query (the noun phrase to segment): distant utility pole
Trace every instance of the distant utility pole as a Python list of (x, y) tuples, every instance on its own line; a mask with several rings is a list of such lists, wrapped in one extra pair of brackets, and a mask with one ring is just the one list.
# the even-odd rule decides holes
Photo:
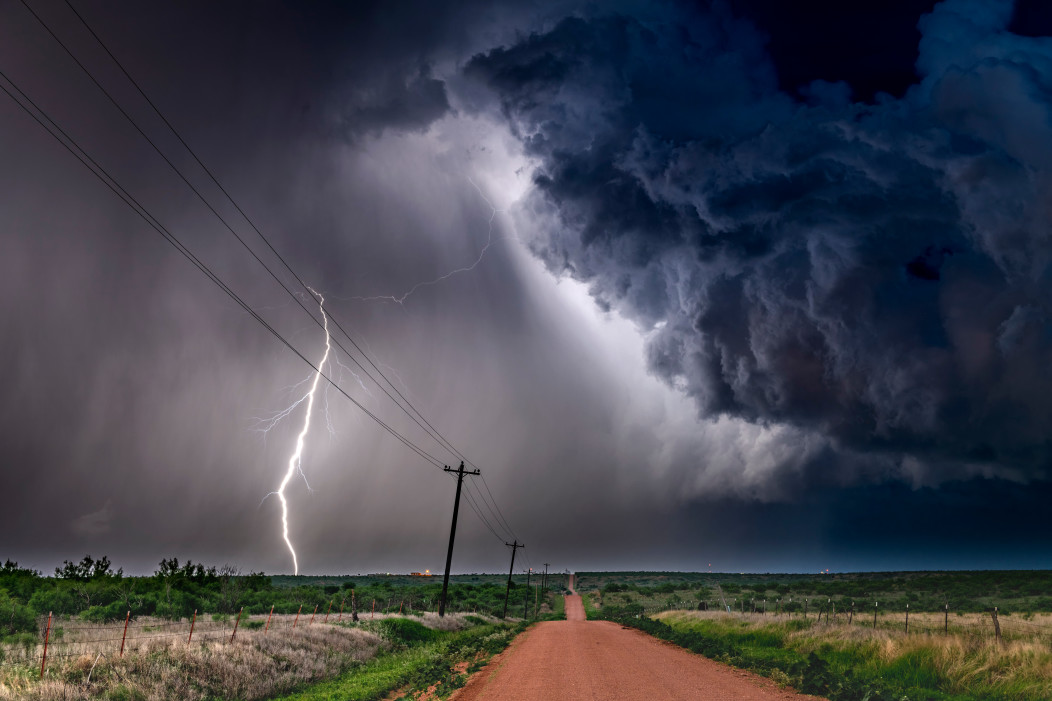
[(511, 555), (511, 565), (509, 569), (509, 575), (507, 585), (504, 612), (502, 618), (506, 618), (510, 593), (510, 587), (512, 580), (512, 576), (513, 572), (515, 555), (518, 548), (523, 548), (525, 544), (519, 544), (515, 539), (512, 544), (505, 543), (505, 545), (512, 548)]
[(528, 600), (530, 584), (530, 576), (532, 573), (532, 566), (524, 571), (527, 575), (526, 589), (524, 595), (524, 618), (529, 618), (528, 613)]
[(438, 613), (439, 617), (444, 616), (445, 611), (452, 556), (463, 480), (465, 475), (480, 475), (479, 470), (465, 471), (463, 460), (457, 470), (447, 466), (443, 467), (443, 471), (457, 474), (457, 487), (446, 561), (445, 570)]
[(544, 573), (542, 580), (542, 589), (547, 589), (548, 573), (548, 568), (551, 563), (543, 563), (545, 568)]

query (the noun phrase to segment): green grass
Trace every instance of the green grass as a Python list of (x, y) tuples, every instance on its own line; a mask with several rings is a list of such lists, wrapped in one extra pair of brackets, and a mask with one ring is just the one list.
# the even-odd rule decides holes
[(964, 636), (900, 635), (861, 626), (817, 625), (800, 620), (745, 620), (732, 616), (675, 612), (661, 615), (661, 620), (631, 617), (619, 619), (622, 624), (629, 625), (713, 659), (756, 672), (807, 693), (820, 695), (835, 701), (999, 701), (1005, 699), (1036, 701), (1052, 698), (1052, 652), (1045, 643), (1016, 641), (1003, 647)]
[(587, 621), (588, 620), (603, 618), (598, 608), (592, 603), (592, 595), (588, 594), (582, 594), (582, 601)]
[(553, 620), (566, 620), (565, 607), (565, 596), (559, 595), (554, 595), (551, 602), (552, 608), (552, 613), (551, 615)]
[(434, 635), (422, 635), (412, 627), (413, 621), (402, 621), (384, 633), (392, 636), (396, 646), (394, 651), (384, 654), (341, 676), (318, 684), (313, 684), (290, 695), (279, 697), (280, 701), (371, 701), (385, 698), (392, 692), (406, 687), (410, 690), (420, 690), (438, 682), (442, 691), (448, 692), (464, 684), (467, 675), (455, 673), (452, 668), (459, 662), (473, 662), (475, 667), (482, 660), (504, 649), (525, 625), (484, 624), (464, 631), (448, 632), (426, 630)]

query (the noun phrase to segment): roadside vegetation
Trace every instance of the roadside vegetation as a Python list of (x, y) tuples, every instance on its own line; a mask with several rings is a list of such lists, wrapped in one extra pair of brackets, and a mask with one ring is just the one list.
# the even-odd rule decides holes
[(1001, 614), (1032, 614), (1052, 611), (1052, 571), (964, 571), (946, 572), (841, 573), (813, 575), (652, 572), (576, 573), (577, 589), (581, 592), (598, 592), (598, 600), (609, 600), (611, 605), (637, 604), (647, 611), (675, 608), (731, 609), (735, 611), (803, 614), (805, 609), (811, 614), (835, 605), (837, 611), (847, 611), (853, 603), (857, 611), (873, 611), (875, 601), (879, 612), (904, 612), (908, 603), (911, 611), (950, 611), (951, 615), (989, 612), (996, 606)]
[[(86, 557), (79, 562), (66, 562), (50, 577), (8, 561), (0, 570), (0, 699), (145, 699), (266, 698), (347, 674), (357, 677), (368, 666), (373, 676), (361, 689), (384, 687), (384, 692), (436, 674), (436, 657), (477, 644), (487, 650), (510, 629), (496, 619), (504, 612), (506, 578), (498, 575), (461, 575), (451, 578), (445, 619), (436, 615), (441, 586), (441, 578), (381, 575), (324, 577), (270, 577), (258, 572), (244, 575), (232, 567), (217, 568), (165, 559), (151, 577), (128, 577), (105, 558)], [(526, 589), (524, 576), (514, 578), (508, 602), (508, 620), (562, 618), (566, 577), (552, 576), (549, 589), (538, 589), (536, 576)], [(402, 621), (413, 630), (434, 631), (412, 640), (394, 621)]]
[(413, 621), (398, 621), (397, 630), (392, 637), (396, 640), (395, 649), (335, 679), (309, 686), (295, 693), (280, 697), (280, 701), (366, 701), (393, 697), (412, 698), (425, 693), (431, 698), (444, 698), (465, 684), (469, 676), (483, 667), (490, 658), (504, 649), (525, 626), (526, 622), (510, 625), (481, 624), (465, 630), (444, 634), (434, 631), (425, 632), (416, 628)]
[(992, 701), (997, 700), (1034, 701), (1052, 699), (1052, 571), (956, 572), (795, 575), (745, 575), (694, 573), (577, 573), (577, 583), (588, 617), (614, 620), (722, 662), (762, 674), (786, 686), (839, 701)]

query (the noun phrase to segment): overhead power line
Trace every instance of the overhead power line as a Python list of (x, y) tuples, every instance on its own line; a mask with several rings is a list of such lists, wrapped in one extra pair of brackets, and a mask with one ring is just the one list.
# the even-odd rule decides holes
[[(319, 327), (324, 328), (322, 323), (304, 303), (259, 256), (160, 148), (52, 29), (47, 23), (25, 0), (20, 1), (36, 20), (110, 102), (229, 232), (286, 293)], [(422, 416), (379, 369), (330, 312), (330, 319), (356, 350), (376, 371), (404, 402), (413, 409), (413, 414), (401, 404), (338, 339), (333, 339), (347, 357), (419, 427), (441, 446), (460, 459), (466, 459), (448, 443)], [(278, 259), (310, 296), (309, 287), (292, 269), (201, 161), (169, 122), (98, 36), (70, 4), (66, 2), (75, 14), (172, 132), (236, 208)]]
[[(21, 0), (23, 5), (114, 106), (257, 262), (317, 325), (323, 325), (302, 301), (260, 257), (165, 154), (128, 113), (25, 0)], [(63, 1), (198, 165), (248, 224), (285, 269), (309, 296), (310, 288), (237, 202), (106, 44), (69, 0)], [(477, 466), (452, 445), (383, 372), (330, 311), (330, 320), (372, 369), (385, 382), (380, 382), (338, 339), (334, 339), (337, 345), (358, 368), (391, 399), (402, 412), (441, 447), (478, 470)], [(442, 463), (389, 426), (355, 400), (320, 370), (314, 369), (331, 384), (372, 418), (435, 465), (441, 467)], [(479, 490), (478, 497), (500, 527), (517, 539), (483, 475), (483, 484), (489, 499)], [(252, 316), (262, 323), (313, 368), (313, 364), (266, 323), (229, 289), (225, 288)], [(499, 537), (492, 523), (485, 516), (476, 499), (469, 497), (472, 507), (491, 531)]]
[(10, 85), (26, 103), (19, 99), (4, 85), (0, 83), (0, 89), (86, 167), (94, 175), (151, 227), (225, 293), (240, 307), (284, 345), (357, 407), (398, 440), (432, 465), (442, 468), (442, 462), (405, 437), (352, 397), (331, 378), (315, 365), (253, 309), (231, 288), (158, 220), (63, 129), (6, 74), (0, 69), (0, 77)]

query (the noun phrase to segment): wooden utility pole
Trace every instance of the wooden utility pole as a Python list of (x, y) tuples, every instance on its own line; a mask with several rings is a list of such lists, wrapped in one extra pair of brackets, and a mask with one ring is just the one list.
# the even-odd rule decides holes
[(470, 475), (480, 475), (479, 469), (465, 472), (463, 460), (455, 470), (446, 465), (443, 470), (457, 475), (457, 486), (446, 560), (445, 571), (438, 613), (439, 617), (443, 617), (445, 612), (451, 563), (456, 529), (462, 485), (465, 474)]
[(510, 587), (512, 579), (515, 555), (518, 548), (524, 547), (524, 544), (519, 544), (517, 540), (513, 540), (512, 544), (505, 543), (506, 546), (512, 548), (511, 555), (511, 562), (506, 590), (505, 605), (502, 618), (506, 618), (510, 593)]
[(524, 618), (528, 619), (528, 599), (530, 584), (530, 577), (532, 573), (532, 567), (531, 567), (523, 571), (527, 574), (526, 588), (524, 594)]

